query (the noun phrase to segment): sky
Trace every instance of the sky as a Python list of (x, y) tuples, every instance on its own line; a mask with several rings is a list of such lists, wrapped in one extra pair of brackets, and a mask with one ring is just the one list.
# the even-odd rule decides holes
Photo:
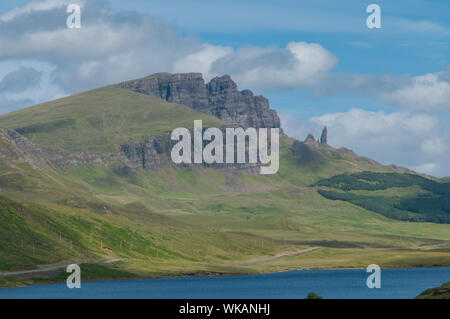
[[(157, 0), (104, 1), (88, 0), (47, 0), (43, 1), (1, 0), (0, 5), (0, 114), (90, 89), (159, 72), (201, 72), (206, 80), (228, 73), (237, 83), (240, 89), (250, 89), (269, 98), (271, 105), (281, 116), (283, 129), (291, 136), (303, 140), (309, 132), (318, 136), (325, 124), (328, 128), (329, 144), (335, 147), (347, 147), (364, 156), (368, 156), (384, 164), (394, 164), (435, 176), (450, 176), (450, 34), (450, 1), (411, 0), (407, 1), (311, 0), (241, 1)], [(72, 3), (81, 5), (81, 29), (67, 29), (67, 6)], [(366, 21), (370, 14), (365, 10), (372, 2), (380, 7), (381, 28), (368, 29)]]

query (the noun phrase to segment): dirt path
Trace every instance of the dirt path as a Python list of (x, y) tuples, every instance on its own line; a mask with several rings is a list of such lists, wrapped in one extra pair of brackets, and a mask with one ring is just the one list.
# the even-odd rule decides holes
[[(25, 275), (39, 273), (44, 273), (54, 271), (63, 268), (65, 268), (72, 264), (68, 264), (64, 265), (60, 265), (47, 267), (38, 269), (23, 271), (14, 272), (0, 273), (0, 276), (8, 276)], [(111, 259), (113, 260), (108, 260), (103, 262), (103, 263), (108, 264), (114, 263), (125, 259)], [(79, 265), (84, 263), (86, 262), (82, 262), (80, 263), (76, 263)]]
[[(259, 259), (253, 260), (238, 264), (232, 265), (236, 267), (245, 266), (264, 262), (280, 258), (286, 256), (294, 255), (309, 252), (317, 249), (320, 247), (316, 246), (301, 250), (282, 253), (277, 255)], [(40, 273), (44, 273), (54, 271), (66, 267), (71, 264), (67, 264), (63, 265), (60, 265), (31, 270), (22, 271), (14, 272), (0, 273), (0, 276), (11, 276), (24, 275)], [(125, 259), (110, 259), (112, 260), (107, 260), (102, 263), (109, 264), (114, 263)], [(83, 262), (77, 264), (83, 264)]]
[(245, 266), (268, 261), (280, 258), (286, 256), (299, 254), (309, 252), (315, 250), (319, 248), (318, 246), (314, 246), (309, 248), (297, 251), (294, 251), (283, 253), (273, 256), (260, 259), (253, 260), (246, 262), (238, 264), (232, 265), (236, 267)]

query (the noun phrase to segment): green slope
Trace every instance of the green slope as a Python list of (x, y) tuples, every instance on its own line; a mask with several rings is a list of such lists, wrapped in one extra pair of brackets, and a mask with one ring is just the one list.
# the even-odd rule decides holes
[(204, 126), (219, 126), (225, 123), (213, 117), (197, 112), (186, 106), (169, 103), (155, 97), (115, 87), (105, 87), (27, 108), (0, 116), (0, 127), (13, 129), (22, 134), (39, 147), (60, 147), (64, 151), (69, 153), (80, 152), (87, 152), (99, 154), (106, 154), (116, 152), (121, 144), (140, 141), (147, 137), (169, 131), (179, 127), (192, 127), (194, 120), (203, 120)]

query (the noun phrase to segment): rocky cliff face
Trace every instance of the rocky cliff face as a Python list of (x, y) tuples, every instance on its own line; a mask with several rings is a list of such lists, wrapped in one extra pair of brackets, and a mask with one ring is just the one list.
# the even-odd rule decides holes
[(28, 139), (14, 130), (4, 128), (0, 128), (0, 162), (7, 164), (11, 163), (16, 160), (20, 162), (28, 163), (35, 167), (39, 166), (44, 167), (42, 166), (48, 167), (46, 159), (42, 151), (31, 143)]
[(328, 132), (327, 126), (326, 125), (323, 129), (322, 134), (320, 139), (320, 143), (323, 144), (327, 144)]
[[(141, 168), (146, 169), (156, 169), (166, 167), (173, 165), (170, 154), (172, 148), (178, 141), (171, 140), (170, 133), (166, 133), (154, 136), (137, 143), (132, 143), (121, 145), (121, 151), (119, 155), (123, 155), (127, 158), (121, 161), (129, 167), (133, 169), (137, 169)], [(231, 164), (226, 163), (216, 164), (218, 163), (210, 164), (202, 163), (201, 166), (221, 169), (244, 170), (251, 174), (257, 175), (259, 172), (260, 163), (251, 164), (253, 163)], [(223, 135), (223, 146), (222, 151), (225, 157), (226, 153), (226, 147), (225, 128), (221, 128)], [(249, 149), (247, 144), (245, 150), (245, 158), (249, 159)], [(177, 166), (188, 167), (199, 164), (176, 164)], [(194, 143), (193, 138), (194, 134), (192, 129), (190, 129), (191, 135), (191, 144), (193, 147)], [(194, 162), (193, 153), (194, 149), (191, 146), (191, 161)], [(203, 148), (208, 143), (203, 140)], [(235, 154), (237, 151), (237, 145), (235, 145)]]
[[(35, 169), (60, 167), (64, 168), (82, 165), (89, 165), (111, 167), (117, 174), (133, 174), (135, 169), (158, 169), (168, 167), (174, 165), (170, 157), (171, 149), (179, 141), (172, 141), (170, 137), (172, 133), (168, 132), (147, 138), (139, 142), (131, 142), (126, 144), (120, 145), (118, 152), (109, 154), (96, 154), (82, 153), (64, 154), (62, 149), (56, 147), (39, 149), (24, 136), (14, 130), (0, 128), (0, 163), (13, 166), (18, 162), (27, 163)], [(210, 164), (202, 163), (202, 167), (209, 167), (221, 169), (236, 170), (244, 171), (253, 175), (258, 175), (260, 164), (245, 163), (239, 164)], [(222, 128), (223, 138), (223, 154), (226, 154), (226, 150), (225, 127)], [(193, 136), (194, 136), (193, 129), (190, 129), (191, 133), (191, 145), (194, 145)], [(189, 167), (197, 164), (177, 164), (177, 166)], [(249, 158), (248, 144), (245, 149), (245, 157)], [(191, 148), (192, 155), (191, 160), (193, 163), (193, 148)], [(207, 142), (203, 141), (205, 147)], [(235, 145), (235, 154), (237, 146)]]
[(165, 167), (169, 166), (171, 162), (170, 157), (170, 150), (169, 145), (171, 142), (169, 134), (164, 134), (151, 137), (139, 143), (132, 143), (121, 145), (121, 151), (129, 161), (130, 167), (135, 168), (151, 169)]
[(165, 74), (155, 75), (141, 79), (129, 81), (118, 84), (119, 87), (131, 89), (138, 92), (158, 97), (169, 102), (186, 105), (196, 110), (219, 118), (225, 121), (236, 123), (245, 127), (268, 128), (280, 128), (280, 120), (276, 112), (270, 109), (269, 102), (264, 96), (256, 96), (249, 90), (239, 91), (235, 82), (227, 75), (213, 78), (209, 83), (205, 83), (200, 73), (186, 73), (184, 74)]

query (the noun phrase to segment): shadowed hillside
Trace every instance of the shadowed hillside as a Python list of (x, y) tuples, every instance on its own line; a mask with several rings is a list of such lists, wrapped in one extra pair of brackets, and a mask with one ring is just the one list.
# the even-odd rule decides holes
[(359, 173), (340, 175), (334, 176), (328, 179), (322, 180), (314, 185), (323, 187), (318, 192), (327, 199), (347, 201), (364, 208), (381, 214), (388, 217), (401, 220), (412, 221), (425, 221), (441, 223), (450, 223), (450, 183), (440, 182), (428, 179), (418, 175), (391, 173), (382, 173), (365, 172)]

